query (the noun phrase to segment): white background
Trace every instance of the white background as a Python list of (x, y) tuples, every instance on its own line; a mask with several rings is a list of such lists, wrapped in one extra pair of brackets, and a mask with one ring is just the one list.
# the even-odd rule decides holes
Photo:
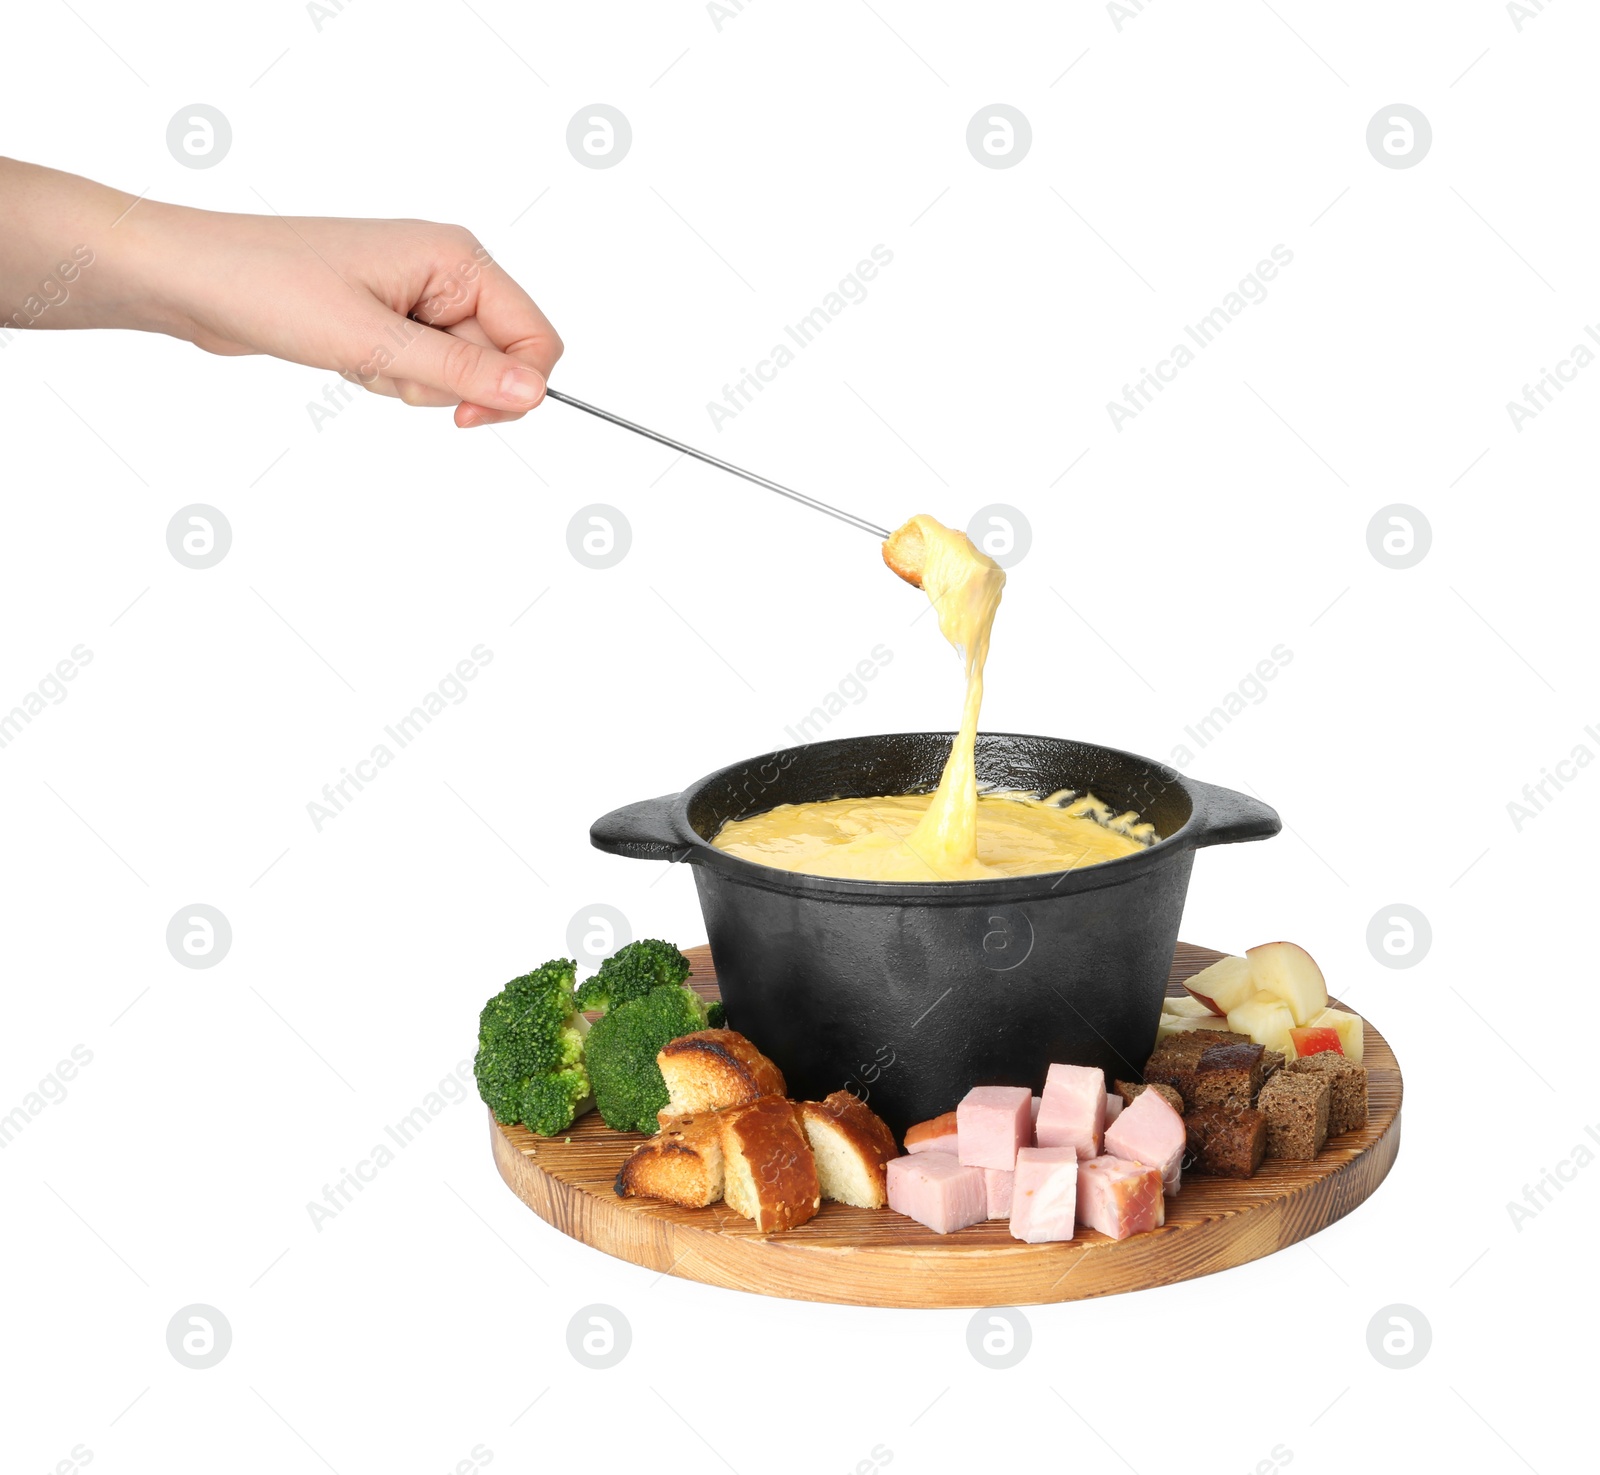
[[(1090, 1471), (1413, 1468), (1565, 1470), (1582, 1451), (1597, 1168), (1587, 1167), (1519, 1230), (1507, 1208), (1595, 1124), (1589, 921), (1598, 773), (1580, 774), (1518, 831), (1506, 807), (1600, 723), (1591, 649), (1595, 367), (1518, 432), (1504, 407), (1600, 318), (1592, 193), (1594, 16), (1568, 4), (1516, 25), (1502, 4), (1153, 3), (1118, 26), (1101, 5), (751, 4), (718, 27), (701, 4), (352, 4), (317, 28), (301, 6), (76, 3), (8, 17), (5, 149), (157, 197), (227, 211), (420, 216), (467, 224), (540, 301), (569, 344), (555, 384), (892, 526), (919, 510), (958, 524), (991, 501), (1022, 508), (1034, 529), (997, 624), (985, 727), (1085, 737), (1162, 757), (1279, 642), (1294, 660), (1187, 771), (1264, 795), (1286, 818), (1280, 839), (1199, 857), (1183, 935), (1225, 949), (1294, 937), (1392, 1041), (1407, 1076), (1404, 1147), (1376, 1197), (1315, 1239), (1226, 1275), (1112, 1300), (1027, 1309), (1032, 1351), (1006, 1372), (968, 1354), (969, 1316), (813, 1306), (718, 1291), (604, 1258), (535, 1219), (497, 1179), (476, 1099), (449, 1108), (320, 1233), (305, 1207), (472, 1052), (478, 1005), (508, 977), (566, 949), (568, 920), (594, 902), (620, 907), (636, 935), (702, 939), (690, 875), (600, 855), (586, 841), (597, 814), (773, 746), (879, 642), (894, 659), (829, 734), (949, 727), (959, 702), (956, 664), (868, 537), (553, 404), (494, 432), (363, 396), (317, 430), (305, 408), (334, 376), (131, 334), (26, 334), (0, 350), (5, 429), (0, 706), (8, 710), (80, 641), (94, 660), (0, 757), (5, 934), (0, 1113), (20, 1103), (76, 1044), (94, 1061), (3, 1150), (5, 1469), (44, 1472), (81, 1445), (105, 1471), (447, 1471), (489, 1453), (510, 1468), (802, 1471), (1055, 1464)], [(319, 834), (305, 807), (480, 641), (494, 653), (469, 693)], [(1138, 419), (1116, 431), (1105, 407), (1281, 242), (1294, 262)], [(881, 242), (894, 262), (747, 410), (717, 431), (705, 407)], [(583, 169), (565, 148), (568, 118), (598, 100), (631, 119), (633, 149), (615, 169)], [(167, 120), (195, 101), (222, 109), (235, 141), (214, 169), (183, 169), (165, 149)], [(169, 918), (196, 901), (224, 911), (234, 942), (215, 969), (180, 968), (164, 946)], [(969, 118), (998, 100), (1029, 117), (1033, 148), (1013, 169), (980, 168), (964, 143)], [(167, 552), (167, 520), (193, 501), (222, 509), (235, 539), (222, 564), (195, 572)], [(568, 519), (597, 501), (626, 513), (633, 549), (613, 570), (585, 569), (567, 552)], [(1398, 100), (1431, 120), (1432, 150), (1414, 169), (1382, 168), (1365, 145), (1369, 118)], [(193, 1372), (167, 1353), (167, 1321), (190, 1302), (222, 1310), (234, 1344), (216, 1368)], [(1414, 968), (1380, 967), (1365, 942), (1370, 918), (1395, 902), (1425, 913), (1434, 943)], [(567, 1321), (593, 1302), (627, 1317), (632, 1351), (604, 1373), (568, 1355)], [(1406, 571), (1370, 555), (1367, 522), (1391, 502), (1425, 514), (1433, 548)], [(1368, 1352), (1368, 1321), (1397, 1302), (1432, 1325), (1429, 1355), (1397, 1372)]]

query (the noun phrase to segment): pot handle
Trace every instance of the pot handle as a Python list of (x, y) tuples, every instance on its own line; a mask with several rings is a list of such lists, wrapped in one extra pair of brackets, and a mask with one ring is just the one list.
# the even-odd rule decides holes
[(624, 806), (605, 815), (591, 825), (590, 836), (592, 845), (601, 851), (626, 857), (670, 862), (683, 860), (690, 849), (678, 839), (672, 811), (678, 799), (678, 794), (670, 794)]
[(1229, 789), (1190, 780), (1188, 785), (1197, 799), (1197, 817), (1200, 825), (1194, 844), (1199, 847), (1265, 839), (1276, 835), (1282, 830), (1282, 821), (1274, 809), (1260, 800)]

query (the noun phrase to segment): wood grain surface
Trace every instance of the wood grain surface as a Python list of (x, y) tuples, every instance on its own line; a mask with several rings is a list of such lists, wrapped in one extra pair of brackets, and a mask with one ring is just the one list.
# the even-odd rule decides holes
[[(921, 1308), (1038, 1304), (1115, 1294), (1202, 1276), (1263, 1257), (1307, 1237), (1358, 1207), (1383, 1181), (1398, 1153), (1403, 1079), (1393, 1052), (1369, 1021), (1365, 1032), (1365, 1060), (1369, 1073), (1369, 1117), (1366, 1127), (1331, 1140), (1313, 1163), (1269, 1161), (1247, 1181), (1185, 1175), (1180, 1193), (1168, 1200), (1165, 1227), (1118, 1242), (1081, 1227), (1075, 1241), (1028, 1246), (1012, 1239), (1003, 1220), (941, 1236), (896, 1213), (825, 1203), (815, 1219), (792, 1231), (764, 1236), (722, 1204), (696, 1210), (614, 1194), (616, 1170), (643, 1137), (609, 1130), (595, 1112), (578, 1120), (567, 1139), (545, 1139), (488, 1117), (495, 1161), (506, 1184), (538, 1215), (573, 1238), (646, 1268), (718, 1286), (780, 1297), (836, 1303)], [(1221, 954), (1179, 942), (1168, 992)], [(691, 949), (692, 985), (713, 998), (716, 984), (707, 947)]]

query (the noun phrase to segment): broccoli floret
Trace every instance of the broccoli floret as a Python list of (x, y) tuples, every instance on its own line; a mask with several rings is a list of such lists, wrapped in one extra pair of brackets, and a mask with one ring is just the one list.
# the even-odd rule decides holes
[(707, 1028), (718, 1029), (724, 1028), (726, 1018), (724, 1005), (720, 1001), (709, 1004), (707, 1008)]
[(552, 1137), (564, 1132), (574, 1119), (578, 1105), (591, 1096), (590, 1082), (584, 1067), (578, 1066), (555, 1073), (532, 1076), (527, 1081), (520, 1095), (517, 1108), (518, 1119), (538, 1136)]
[(578, 1006), (583, 1009), (604, 1010), (644, 995), (654, 989), (681, 984), (688, 975), (691, 966), (687, 958), (672, 944), (656, 939), (646, 939), (629, 943), (602, 963), (598, 971), (581, 985), (577, 992)]
[(652, 1133), (658, 1130), (657, 1113), (667, 1105), (669, 1094), (655, 1057), (669, 1041), (707, 1027), (707, 1006), (697, 994), (680, 984), (654, 988), (643, 995), (615, 1005), (591, 1029), (586, 1042), (586, 1063), (597, 1106), (608, 1127)]
[(577, 966), (572, 959), (556, 959), (508, 983), (481, 1011), (475, 1074), (481, 1097), (502, 1123), (522, 1120), (543, 1136), (562, 1131), (574, 1120), (579, 1103), (591, 1093), (582, 1060), (587, 1024), (577, 1011), (573, 990)]

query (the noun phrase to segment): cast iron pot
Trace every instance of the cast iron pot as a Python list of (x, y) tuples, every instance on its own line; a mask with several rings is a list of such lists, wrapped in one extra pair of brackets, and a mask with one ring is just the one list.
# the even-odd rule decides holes
[(1084, 791), (1153, 823), (1160, 842), (1134, 854), (1080, 870), (976, 882), (889, 883), (816, 877), (763, 866), (719, 851), (709, 843), (726, 821), (789, 803), (922, 792), (934, 789), (951, 745), (949, 732), (857, 737), (787, 748), (717, 770), (680, 792), (615, 809), (592, 825), (591, 843), (610, 854), (692, 864), (729, 1026), (745, 1034), (780, 1066), (794, 1099), (817, 1099), (842, 1088), (866, 1099), (894, 1131), (952, 1109), (973, 1084), (1027, 1085), (1037, 1092), (1052, 1061), (1100, 1066), (1109, 1080), (1137, 1078), (1154, 1039), (1196, 849), (1270, 837), (1282, 828), (1277, 812), (1251, 797), (1184, 777), (1167, 766), (1132, 754), (1071, 740), (1006, 734), (978, 736), (979, 785), (1042, 793)]

